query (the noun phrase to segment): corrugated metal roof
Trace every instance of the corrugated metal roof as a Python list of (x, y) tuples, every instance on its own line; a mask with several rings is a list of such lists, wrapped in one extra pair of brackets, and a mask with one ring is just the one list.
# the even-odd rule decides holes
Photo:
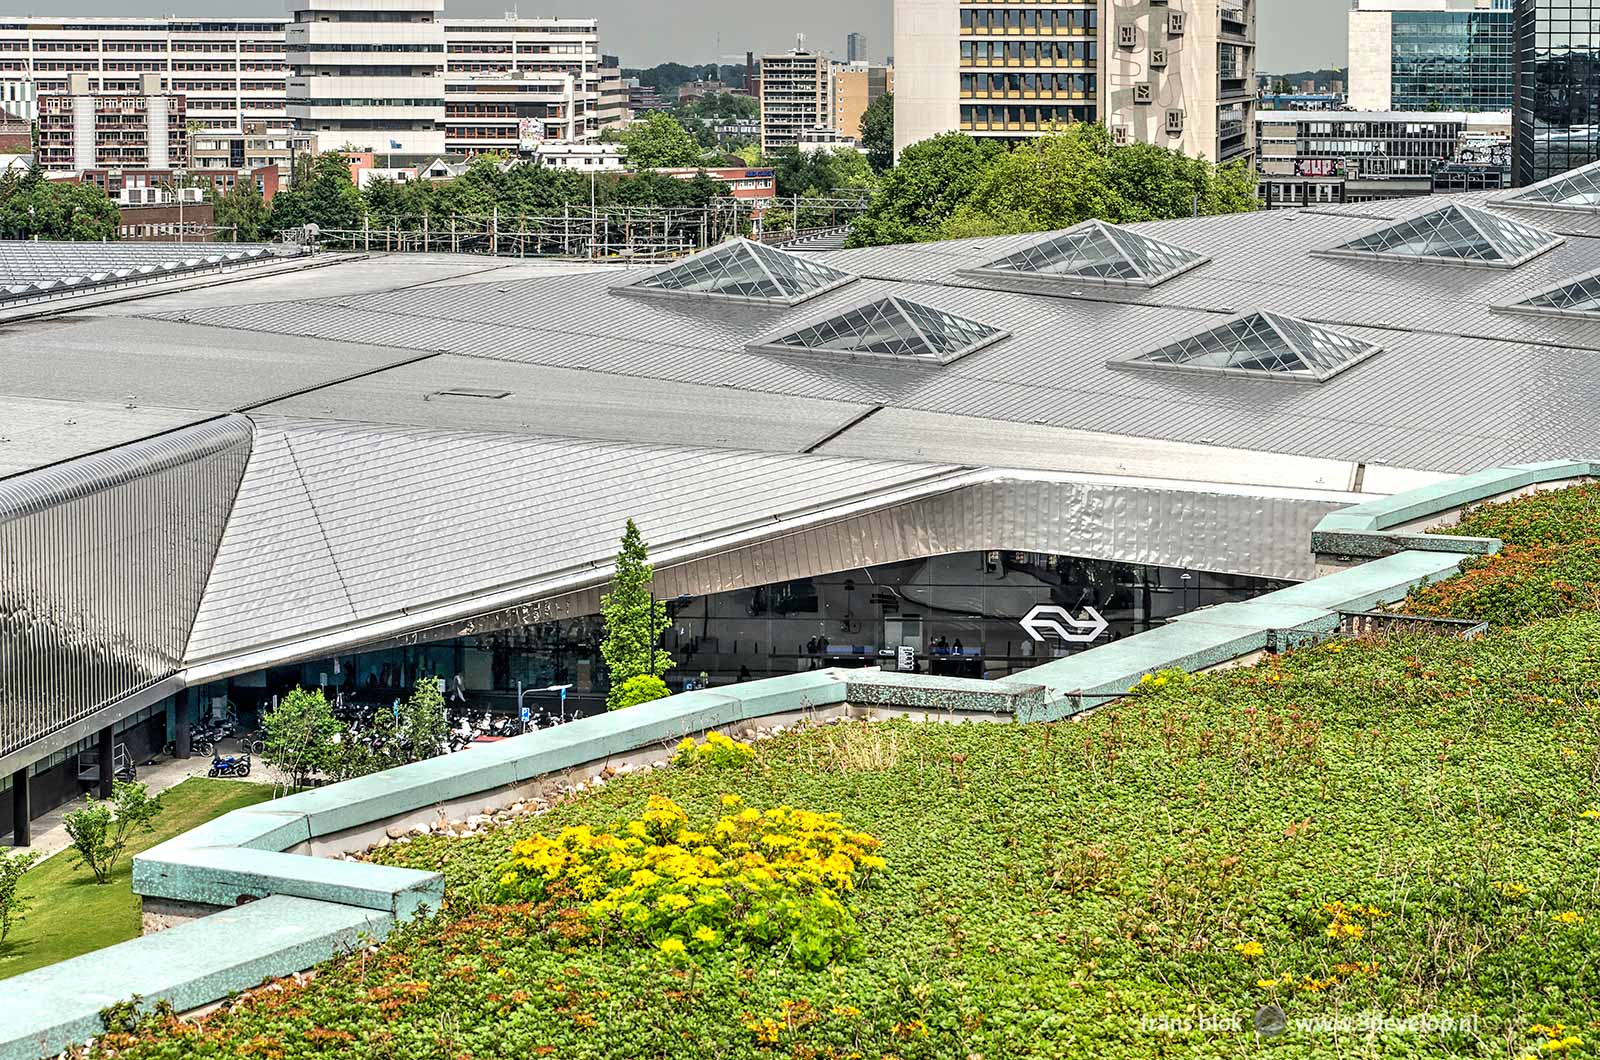
[(256, 444), (188, 647), (190, 663), (471, 596), (537, 579), (606, 567), (627, 518), (634, 518), (657, 550), (815, 510), (956, 470), (948, 466), (831, 457), (612, 444), (483, 432), (394, 427), (259, 417)]
[(300, 253), (296, 248), (267, 244), (161, 243), (129, 242), (57, 242), (0, 240), (0, 304), (79, 293), (89, 289), (271, 261)]

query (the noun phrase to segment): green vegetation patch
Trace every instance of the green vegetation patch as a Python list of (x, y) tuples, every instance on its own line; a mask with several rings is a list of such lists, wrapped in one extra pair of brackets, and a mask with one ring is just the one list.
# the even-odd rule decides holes
[(29, 903), (25, 917), (0, 948), (0, 978), (16, 975), (133, 938), (141, 933), (141, 898), (131, 890), (131, 856), (233, 810), (268, 800), (273, 793), (269, 785), (191, 777), (160, 795), (163, 809), (149, 831), (130, 834), (125, 854), (102, 886), (70, 848), (31, 868), (21, 880), (20, 891)]
[[(1600, 624), (1600, 615), (1574, 597), (1541, 622), (1506, 621), (1472, 642), (1428, 634), (1338, 641), (1223, 673), (1154, 675), (1123, 701), (1078, 722), (1033, 725), (848, 723), (783, 734), (734, 763), (687, 755), (674, 768), (629, 776), (500, 832), (464, 838), (428, 836), (376, 852), (376, 861), (444, 872), (448, 907), (402, 929), (381, 948), (327, 964), (310, 980), (253, 996), (193, 1027), (157, 1017), (137, 1034), (104, 1039), (101, 1056), (441, 1057), (944, 1058), (1231, 1056), (1267, 1050), (1280, 1057), (1589, 1055), (1600, 1036)], [(570, 827), (623, 836), (649, 813), (669, 800), (689, 822), (718, 821), (740, 807), (792, 806), (878, 840), (882, 865), (841, 893), (854, 924), (853, 945), (827, 962), (805, 959), (792, 943), (753, 943), (735, 930), (672, 953), (626, 932), (573, 929), (574, 907), (515, 877), (515, 903), (503, 889), (508, 862), (541, 851), (529, 873), (564, 859), (545, 842)], [(1565, 548), (1589, 530), (1580, 518), (1529, 548)]]

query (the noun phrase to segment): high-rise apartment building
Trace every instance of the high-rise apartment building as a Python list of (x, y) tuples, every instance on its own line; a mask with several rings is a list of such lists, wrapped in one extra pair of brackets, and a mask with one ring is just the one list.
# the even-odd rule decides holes
[(1039, 136), (1073, 121), (1103, 121), (1118, 142), (1148, 142), (1220, 162), (1252, 156), (1254, 136), (1255, 0), (1137, 0), (1060, 4), (1017, 0), (1007, 3), (975, 3), (964, 0), (895, 0), (895, 149), (953, 129), (1005, 140)]
[(894, 68), (857, 64), (835, 67), (833, 72), (831, 128), (841, 136), (859, 140), (861, 136), (861, 120), (868, 106), (875, 100), (894, 89)]
[(832, 127), (832, 65), (826, 57), (813, 52), (796, 51), (763, 56), (761, 62), (760, 105), (763, 154), (769, 155), (799, 145), (803, 133), (815, 129)]
[(1511, 110), (1515, 54), (1512, 0), (1358, 0), (1349, 15), (1350, 106), (1365, 110), (1422, 110), (1475, 112)]
[(846, 48), (846, 60), (848, 64), (866, 63), (870, 62), (866, 36), (858, 32), (852, 32), (847, 35)]
[(1533, 183), (1600, 158), (1600, 0), (1515, 0), (1516, 61), (1513, 136), (1513, 182), (1519, 186)]
[(287, 112), (299, 130), (314, 133), (323, 147), (348, 147), (389, 155), (418, 156), (443, 154), (445, 147), (445, 34), (442, 22), (443, 0), (292, 0), (294, 21), (288, 26), (286, 52), (291, 71), (287, 84)]
[[(86, 74), (91, 92), (137, 93), (146, 73), (160, 74), (166, 91), (185, 97), (186, 121), (208, 132), (243, 134), (247, 127), (280, 136), (292, 127), (286, 104), (288, 18), (70, 18), (30, 16), (0, 18), (0, 108), (31, 120), (39, 115), (35, 95), (66, 93), (70, 74)], [(598, 135), (602, 81), (597, 22), (592, 19), (516, 18), (443, 20), (443, 52), (403, 52), (394, 46), (440, 43), (428, 28), (429, 40), (378, 40), (382, 50), (366, 52), (371, 76), (388, 77), (420, 54), (430, 64), (442, 54), (454, 91), (441, 92), (444, 138), (440, 152), (467, 154), (516, 141), (502, 135), (511, 124), (548, 137), (557, 130), (581, 139)], [(335, 29), (332, 14), (306, 37), (319, 42), (317, 59), (354, 59), (349, 38), (358, 28)], [(370, 143), (384, 154), (391, 150), (374, 137), (330, 131), (318, 139), (323, 147)], [(353, 0), (338, 0), (368, 14), (367, 30), (396, 29), (391, 14)], [(511, 81), (521, 74), (520, 83), (493, 88), (496, 77)], [(335, 98), (375, 99), (371, 92)], [(572, 96), (564, 91), (565, 75), (571, 75)]]

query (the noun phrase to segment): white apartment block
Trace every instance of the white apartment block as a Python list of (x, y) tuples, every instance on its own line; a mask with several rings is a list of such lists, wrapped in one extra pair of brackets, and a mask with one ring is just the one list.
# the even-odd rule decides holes
[(796, 51), (787, 53), (766, 55), (761, 58), (760, 103), (762, 152), (768, 155), (799, 145), (803, 134), (816, 129), (833, 127), (832, 64), (827, 57), (816, 53)]
[(1039, 136), (1074, 120), (1106, 123), (1117, 142), (1146, 142), (1221, 162), (1254, 156), (1255, 0), (1101, 0), (1061, 3), (1026, 0), (974, 3), (963, 0), (895, 0), (895, 150), (950, 130), (1006, 140)]
[[(287, 108), (289, 18), (225, 18), (0, 16), (0, 106), (22, 118), (37, 119), (37, 95), (66, 93), (70, 74), (87, 74), (91, 92), (139, 93), (144, 73), (161, 74), (167, 91), (185, 96), (188, 121), (204, 131), (243, 133), (246, 128), (286, 134), (292, 125)], [(429, 110), (445, 132), (437, 154), (515, 149), (523, 139), (586, 139), (598, 134), (601, 82), (598, 25), (594, 19), (510, 18), (442, 20), (446, 81), (442, 93), (444, 114)], [(316, 59), (351, 59), (352, 54), (328, 46), (357, 43), (340, 37), (356, 30), (334, 29), (331, 21), (304, 30), (306, 43), (319, 42)], [(392, 75), (408, 52), (368, 51), (366, 63)], [(325, 149), (370, 140), (328, 131), (318, 137)], [(439, 44), (434, 40), (376, 41), (380, 43)], [(518, 80), (522, 82), (496, 90), (496, 79)], [(437, 5), (430, 8), (436, 26), (440, 24)], [(388, 142), (371, 145), (388, 152)]]

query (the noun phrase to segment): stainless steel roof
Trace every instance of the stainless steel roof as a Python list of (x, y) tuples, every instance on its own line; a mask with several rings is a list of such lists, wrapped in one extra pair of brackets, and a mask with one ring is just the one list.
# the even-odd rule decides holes
[[(187, 325), (398, 348), (413, 351), (447, 350), (459, 359), (508, 362), (588, 375), (597, 391), (655, 385), (686, 395), (684, 387), (946, 415), (981, 448), (988, 433), (1016, 423), (1350, 462), (1461, 473), (1497, 462), (1600, 450), (1600, 420), (1589, 411), (1600, 396), (1600, 377), (1590, 367), (1600, 353), (1600, 322), (1519, 318), (1491, 312), (1491, 307), (1600, 267), (1600, 240), (1580, 235), (1513, 270), (1492, 270), (1434, 264), (1316, 258), (1309, 252), (1372, 229), (1376, 215), (1365, 207), (1334, 211), (1282, 211), (1151, 223), (1138, 230), (1210, 256), (1210, 262), (1151, 291), (1040, 281), (1036, 293), (990, 291), (959, 274), (1038, 240), (1023, 236), (836, 252), (818, 257), (864, 279), (792, 309), (686, 300), (625, 300), (608, 297), (607, 288), (638, 277), (632, 270), (407, 288), (394, 292), (183, 310)], [(1259, 309), (1300, 317), (1383, 347), (1386, 353), (1320, 385), (1292, 389), (1250, 379), (1148, 378), (1110, 370), (1106, 362), (1206, 330), (1227, 316)], [(1004, 329), (1011, 337), (935, 371), (831, 362), (744, 348), (753, 338), (816, 322), (868, 299), (895, 294)], [(775, 447), (776, 442), (710, 425), (708, 433), (734, 446)], [(1407, 216), (1439, 205), (1409, 201), (1371, 205), (1392, 216)], [(333, 386), (315, 392), (335, 415), (349, 415), (349, 401)], [(493, 370), (498, 386), (525, 393), (502, 368)], [(296, 414), (320, 414), (309, 396), (290, 407)], [(381, 374), (352, 385), (352, 395), (380, 384)]]
[(255, 445), (189, 644), (190, 663), (533, 582), (606, 571), (625, 520), (635, 518), (657, 551), (683, 546), (699, 538), (761, 528), (802, 514), (956, 471), (955, 467), (793, 454), (598, 443), (477, 431), (381, 426), (258, 416)]

